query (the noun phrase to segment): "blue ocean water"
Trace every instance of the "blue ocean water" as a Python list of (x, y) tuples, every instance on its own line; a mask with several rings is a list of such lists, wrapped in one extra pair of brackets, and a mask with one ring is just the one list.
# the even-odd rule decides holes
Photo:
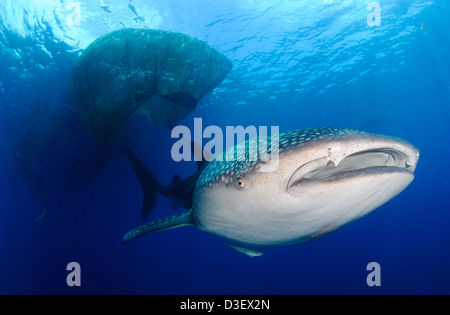
[[(0, 267), (0, 294), (421, 294), (450, 294), (449, 167), (445, 161), (450, 154), (450, 32), (449, 28), (450, 4), (444, 0), (379, 0), (381, 25), (370, 25), (368, 4), (374, 1), (255, 0), (130, 0), (75, 1), (57, 0), (5, 0), (0, 3)], [(220, 244), (221, 238), (188, 227), (152, 234), (122, 246), (123, 234), (140, 224), (142, 193), (139, 183), (122, 149), (123, 144), (130, 146), (155, 174), (162, 184), (169, 184), (174, 174), (187, 177), (197, 170), (194, 162), (175, 163), (170, 154), (174, 141), (168, 128), (152, 126), (143, 116), (134, 115), (125, 124), (113, 145), (103, 146), (82, 126), (72, 107), (69, 80), (76, 61), (90, 43), (105, 33), (127, 27), (154, 28), (186, 33), (205, 41), (233, 61), (233, 70), (215, 90), (203, 98), (196, 109), (180, 123), (191, 127), (195, 117), (202, 117), (204, 126), (279, 126), (280, 131), (325, 126), (341, 126), (400, 137), (408, 140), (420, 149), (421, 155), (413, 183), (401, 194), (367, 216), (319, 239), (285, 247), (264, 249), (262, 257), (250, 258)], [(69, 287), (66, 282), (69, 262), (78, 262), (81, 267), (81, 287)], [(381, 268), (381, 287), (367, 286), (367, 264), (377, 261)], [(169, 201), (161, 197), (151, 219), (173, 214)], [(45, 204), (50, 210), (40, 221), (34, 222), (44, 210)]]

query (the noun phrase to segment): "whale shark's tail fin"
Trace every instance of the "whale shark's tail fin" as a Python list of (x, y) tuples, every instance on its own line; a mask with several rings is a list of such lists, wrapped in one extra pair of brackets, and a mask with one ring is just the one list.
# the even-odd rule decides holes
[(124, 146), (126, 152), (129, 160), (132, 165), (139, 180), (144, 194), (144, 198), (142, 206), (141, 216), (142, 220), (147, 219), (155, 207), (158, 201), (160, 191), (162, 187), (153, 173), (133, 154), (128, 148)]
[(149, 233), (175, 228), (188, 225), (194, 225), (192, 217), (192, 209), (187, 211), (180, 214), (160, 219), (146, 224), (134, 229), (127, 233), (123, 239), (123, 243), (126, 244), (132, 240)]

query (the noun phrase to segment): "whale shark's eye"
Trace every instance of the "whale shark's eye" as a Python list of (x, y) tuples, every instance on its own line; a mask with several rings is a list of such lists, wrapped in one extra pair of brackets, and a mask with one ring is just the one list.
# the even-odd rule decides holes
[(239, 189), (241, 189), (245, 187), (245, 183), (243, 179), (241, 178), (243, 177), (239, 177), (239, 179), (238, 177), (235, 183), (235, 187)]

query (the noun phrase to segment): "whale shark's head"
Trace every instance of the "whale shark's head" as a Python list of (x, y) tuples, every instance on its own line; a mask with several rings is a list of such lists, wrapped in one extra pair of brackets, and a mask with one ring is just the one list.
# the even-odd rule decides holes
[[(380, 206), (404, 190), (412, 182), (419, 155), (418, 150), (406, 141), (396, 138), (341, 128), (321, 128), (294, 131), (278, 134), (278, 150), (273, 150), (272, 160), (262, 159), (257, 152), (257, 138), (228, 149), (224, 155), (210, 163), (198, 180), (194, 194), (193, 217), (198, 228), (233, 240), (240, 243), (257, 246), (279, 246), (303, 241), (323, 235), (359, 218)], [(249, 149), (246, 161), (231, 161), (225, 157), (236, 156), (235, 151)], [(270, 172), (266, 171), (268, 163), (274, 163), (275, 159), (277, 167)]]

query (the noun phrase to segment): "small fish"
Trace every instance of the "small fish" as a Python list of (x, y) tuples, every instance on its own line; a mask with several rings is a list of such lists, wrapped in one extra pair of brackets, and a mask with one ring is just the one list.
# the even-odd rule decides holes
[(221, 244), (227, 246), (252, 258), (255, 257), (262, 256), (263, 254), (262, 252), (237, 245), (233, 244), (229, 244), (224, 242), (221, 242)]
[(100, 6), (104, 11), (108, 13), (112, 13), (113, 12), (110, 8), (110, 5), (105, 4), (103, 1), (103, 0), (100, 1)]

